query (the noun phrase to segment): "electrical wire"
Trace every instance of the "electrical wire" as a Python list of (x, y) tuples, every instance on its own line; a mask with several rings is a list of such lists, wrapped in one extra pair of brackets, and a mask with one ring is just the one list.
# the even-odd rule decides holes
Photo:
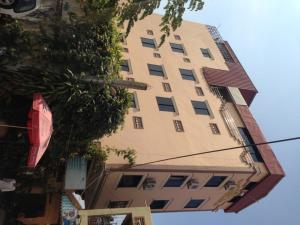
[(299, 140), (300, 138), (300, 136), (296, 137), (290, 138), (276, 140), (267, 142), (256, 143), (247, 145), (238, 146), (220, 149), (213, 150), (209, 151), (201, 152), (190, 154), (173, 157), (157, 160), (139, 164), (130, 166), (127, 168), (133, 168), (141, 166), (143, 166), (155, 163), (168, 161), (178, 159), (190, 157), (198, 155), (201, 155), (215, 153), (220, 152), (229, 151), (241, 148), (251, 147), (278, 143), (292, 141)]

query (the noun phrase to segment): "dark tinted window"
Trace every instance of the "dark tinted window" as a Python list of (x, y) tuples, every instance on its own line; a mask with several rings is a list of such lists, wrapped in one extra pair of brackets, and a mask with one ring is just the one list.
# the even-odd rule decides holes
[(124, 208), (128, 205), (128, 201), (110, 201), (108, 205), (108, 208)]
[[(257, 148), (258, 147), (254, 145), (252, 146), (247, 147), (249, 152), (250, 153), (252, 157), (255, 162), (263, 162), (263, 160)], [(246, 128), (238, 128), (241, 135), (246, 145), (248, 145), (255, 144), (248, 131)]]
[(131, 102), (130, 107), (132, 108), (136, 108), (136, 106), (137, 106), (135, 97), (133, 93), (130, 93), (131, 98)]
[(156, 48), (155, 42), (154, 39), (145, 38), (141, 38), (142, 44), (144, 47), (155, 48)]
[(176, 112), (175, 111), (175, 110), (172, 99), (171, 98), (157, 97), (156, 96), (157, 103), (160, 111)]
[(197, 208), (205, 201), (202, 199), (193, 199), (189, 201), (184, 208)]
[(206, 115), (210, 115), (208, 108), (205, 102), (201, 101), (191, 101), (196, 114)]
[(172, 49), (172, 51), (181, 53), (185, 53), (183, 46), (180, 44), (170, 43), (170, 45)]
[(180, 71), (180, 73), (183, 79), (187, 80), (191, 80), (195, 81), (195, 77), (193, 71), (191, 70), (183, 69), (179, 69)]
[(121, 65), (121, 70), (124, 71), (130, 72), (128, 71), (130, 71), (129, 67), (129, 63), (128, 60), (122, 60), (121, 63), (120, 67)]
[(151, 75), (160, 76), (164, 76), (164, 74), (163, 67), (161, 65), (148, 64), (147, 63), (149, 72)]
[(137, 187), (140, 182), (142, 178), (142, 176), (140, 175), (123, 175), (118, 185), (119, 188), (124, 187)]
[(167, 205), (168, 201), (169, 200), (155, 200), (150, 204), (150, 208), (153, 209), (162, 209)]
[(170, 176), (166, 183), (165, 183), (164, 187), (179, 187), (184, 183), (187, 178), (187, 176)]
[(234, 203), (238, 202), (242, 197), (240, 196), (236, 196), (234, 197), (230, 200), (229, 201), (229, 202)]
[(215, 176), (211, 177), (209, 181), (205, 184), (205, 187), (217, 187), (228, 177), (226, 176)]
[(29, 11), (35, 8), (36, 6), (36, 0), (22, 0), (20, 1), (16, 1), (16, 6), (15, 4), (14, 10), (16, 13), (20, 13)]
[(212, 58), (212, 56), (209, 49), (207, 48), (205, 49), (201, 48), (202, 55), (207, 58)]
[(250, 191), (248, 190), (252, 190), (257, 184), (257, 182), (251, 182), (243, 189)]

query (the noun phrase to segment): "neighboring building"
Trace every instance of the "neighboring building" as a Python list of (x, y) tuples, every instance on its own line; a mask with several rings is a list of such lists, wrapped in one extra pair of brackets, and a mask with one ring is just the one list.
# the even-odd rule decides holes
[[(132, 90), (134, 100), (122, 129), (112, 136), (103, 138), (100, 144), (122, 149), (131, 148), (137, 151), (137, 165), (166, 158), (225, 148), (266, 141), (248, 107), (256, 96), (257, 91), (228, 43), (222, 39), (215, 27), (184, 21), (179, 29), (167, 39), (164, 45), (158, 49), (157, 45), (161, 36), (159, 24), (161, 20), (160, 15), (153, 15), (136, 23), (127, 39), (123, 38), (124, 60), (122, 68), (124, 78), (144, 82), (150, 85), (150, 89), (146, 91)], [(211, 211), (223, 209), (227, 212), (238, 212), (266, 195), (283, 177), (284, 173), (269, 145), (261, 145), (256, 147), (242, 148), (139, 166), (129, 169), (125, 167), (126, 161), (116, 157), (110, 157), (98, 179), (89, 179), (87, 183), (88, 189), (86, 194), (87, 208), (106, 208), (150, 206), (153, 212), (188, 211)]]
[(151, 212), (149, 207), (137, 207), (135, 208), (127, 208), (109, 209), (105, 209), (83, 210), (79, 210), (78, 214), (80, 215), (79, 220), (81, 225), (152, 225)]

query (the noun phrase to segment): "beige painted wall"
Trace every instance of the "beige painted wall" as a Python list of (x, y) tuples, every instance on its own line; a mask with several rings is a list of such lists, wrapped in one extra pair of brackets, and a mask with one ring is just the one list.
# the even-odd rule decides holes
[[(143, 47), (141, 43), (140, 37), (154, 38), (159, 41), (160, 34), (158, 25), (160, 21), (160, 16), (154, 15), (136, 23), (131, 33), (127, 39), (127, 47), (130, 53), (124, 53), (124, 58), (130, 59), (132, 68), (133, 74), (123, 73), (124, 77), (132, 77), (136, 80), (148, 83), (152, 87), (146, 91), (136, 91), (139, 103), (140, 111), (133, 109), (129, 110), (123, 130), (118, 131), (118, 133), (102, 139), (102, 145), (107, 145), (123, 149), (129, 147), (137, 150), (137, 163), (142, 163), (159, 159), (164, 158), (234, 146), (239, 144), (229, 134), (228, 130), (219, 111), (221, 103), (210, 91), (208, 86), (201, 72), (201, 68), (205, 66), (214, 68), (227, 69), (223, 59), (209, 33), (204, 25), (184, 21), (182, 27), (175, 33), (181, 36), (182, 41), (175, 41), (172, 34), (158, 51), (150, 48)], [(172, 165), (186, 165), (232, 167), (248, 167), (239, 159), (242, 149), (228, 152), (218, 153), (170, 161), (161, 164)], [(156, 101), (156, 96), (167, 97), (174, 97), (178, 108), (179, 116), (171, 112), (165, 112), (159, 111)], [(203, 101), (207, 100), (214, 114), (214, 118), (204, 115), (196, 115), (190, 101), (195, 100)], [(168, 79), (156, 76), (149, 75), (147, 63), (150, 63), (164, 66)], [(178, 68), (193, 69), (200, 83), (182, 79)], [(183, 43), (188, 55), (172, 52), (169, 42)], [(132, 116), (141, 116), (143, 120), (144, 129), (134, 129), (133, 125)], [(175, 131), (174, 127), (173, 120), (181, 120), (184, 126), (185, 132), (181, 133)], [(212, 53), (214, 60), (203, 57), (199, 48), (209, 48)], [(221, 135), (216, 135), (212, 134), (209, 123), (216, 123), (221, 131)], [(171, 84), (172, 92), (163, 92), (162, 82), (167, 82)], [(197, 96), (194, 86), (199, 86), (203, 89), (205, 96)], [(122, 163), (122, 161), (112, 157), (107, 163)], [(161, 53), (162, 58), (154, 58), (153, 52)], [(155, 36), (147, 35), (147, 29), (153, 30)], [(191, 64), (183, 61), (183, 57), (187, 57), (191, 60)]]
[[(124, 59), (130, 59), (133, 74), (122, 72), (124, 78), (132, 77), (137, 81), (147, 82), (151, 87), (148, 91), (131, 90), (137, 94), (139, 105), (139, 110), (130, 108), (123, 127), (114, 135), (101, 139), (102, 144), (123, 149), (130, 147), (137, 151), (137, 164), (153, 161), (165, 158), (236, 146), (240, 145), (230, 134), (226, 124), (220, 113), (221, 101), (211, 92), (201, 71), (203, 67), (207, 67), (228, 70), (223, 58), (205, 26), (200, 24), (184, 21), (182, 26), (174, 33), (181, 36), (181, 41), (175, 41), (173, 34), (167, 39), (165, 44), (158, 50), (143, 47), (140, 38), (155, 38), (158, 43), (160, 35), (158, 24), (161, 18), (156, 14), (135, 24), (124, 46), (129, 49), (129, 53), (124, 53)], [(229, 205), (228, 200), (241, 193), (242, 189), (248, 182), (261, 180), (268, 173), (262, 164), (257, 164), (258, 169), (254, 169), (240, 159), (243, 148), (230, 151), (203, 155), (157, 163), (153, 165), (152, 170), (131, 172), (112, 172), (106, 177), (96, 205), (97, 208), (105, 208), (110, 201), (130, 201), (129, 207), (150, 205), (152, 200), (171, 200), (163, 211), (185, 211), (184, 206), (190, 199), (205, 199), (204, 203), (199, 208), (191, 210), (213, 210), (217, 208), (223, 208)], [(156, 178), (157, 186), (152, 191), (144, 190), (141, 186), (142, 180), (138, 188), (117, 188), (118, 182), (123, 174), (143, 175), (143, 179), (150, 176)], [(202, 184), (195, 190), (190, 190), (184, 185), (180, 188), (168, 188), (162, 187), (170, 175), (183, 175), (195, 178)], [(238, 185), (237, 190), (229, 191), (224, 189), (223, 184), (215, 188), (202, 187), (213, 175), (223, 175), (235, 181)], [(159, 111), (155, 96), (166, 97), (174, 97), (179, 114)], [(192, 106), (191, 100), (207, 101), (214, 116), (196, 115)], [(162, 77), (149, 75), (147, 63), (161, 65), (165, 68), (167, 79)], [(188, 69), (193, 69), (198, 81), (183, 80), (179, 72), (179, 68)], [(231, 114), (238, 127), (245, 127), (233, 104), (229, 103), (225, 106)], [(118, 168), (122, 164), (127, 164), (124, 160), (112, 155), (107, 162), (107, 168)], [(180, 43), (184, 45), (188, 55), (172, 52), (169, 42)], [(144, 129), (134, 129), (132, 116), (140, 116), (143, 120)], [(173, 120), (181, 120), (185, 131), (181, 133), (175, 131)], [(213, 56), (213, 60), (202, 56), (200, 48), (209, 48)], [(221, 131), (220, 135), (213, 134), (208, 123), (216, 123)], [(161, 82), (168, 82), (171, 86), (173, 92), (164, 92)], [(204, 96), (197, 96), (195, 89), (196, 85), (204, 90)], [(154, 35), (147, 35), (147, 29), (154, 31)], [(152, 53), (159, 53), (162, 58), (155, 58)], [(190, 58), (191, 64), (183, 61), (184, 57)]]

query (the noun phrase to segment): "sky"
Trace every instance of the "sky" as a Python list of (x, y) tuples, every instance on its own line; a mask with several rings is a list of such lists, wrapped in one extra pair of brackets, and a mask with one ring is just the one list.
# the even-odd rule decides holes
[[(300, 62), (300, 0), (205, 0), (205, 8), (199, 12), (186, 12), (183, 19), (216, 26), (224, 39), (229, 42), (259, 92), (251, 105), (251, 110), (268, 140), (273, 140), (300, 136), (300, 74), (299, 70)], [(261, 225), (300, 225), (300, 162), (300, 141), (271, 145), (287, 176), (271, 191), (268, 196), (237, 214), (218, 212), (169, 213), (153, 214), (154, 225)], [(161, 14), (161, 9), (156, 12)]]

